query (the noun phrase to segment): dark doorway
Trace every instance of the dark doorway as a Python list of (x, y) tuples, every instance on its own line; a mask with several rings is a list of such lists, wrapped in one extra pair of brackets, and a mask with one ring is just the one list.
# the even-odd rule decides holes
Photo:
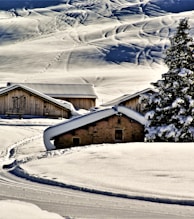
[(118, 141), (122, 141), (123, 139), (123, 130), (115, 130), (115, 140)]

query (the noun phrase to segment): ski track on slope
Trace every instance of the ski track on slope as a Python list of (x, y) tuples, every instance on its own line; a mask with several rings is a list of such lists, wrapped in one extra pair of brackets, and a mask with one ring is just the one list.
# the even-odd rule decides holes
[[(17, 160), (17, 150), (21, 147), (30, 143), (41, 138), (42, 138), (42, 132), (38, 127), (38, 129), (30, 125), (27, 125), (26, 127), (22, 127), (23, 131), (27, 130), (31, 132), (30, 136), (25, 136), (25, 135), (12, 144), (9, 145), (0, 150), (0, 168), (3, 168), (4, 164), (6, 166), (12, 166)], [(3, 126), (9, 126), (9, 125), (14, 126), (16, 127), (21, 125), (24, 126), (26, 125), (21, 123), (20, 121), (13, 124), (10, 124), (8, 120), (8, 123), (7, 121), (3, 123), (0, 124)], [(21, 127), (20, 126), (20, 131), (21, 131)], [(41, 126), (40, 124), (39, 126)]]
[[(74, 44), (71, 52), (65, 49), (57, 54), (53, 54), (53, 58), (46, 60), (47, 62), (43, 68), (37, 72), (34, 78), (40, 73), (49, 73), (58, 66), (60, 66), (62, 71), (69, 72), (72, 68), (74, 63), (70, 61), (76, 53), (77, 49), (82, 48), (87, 50), (87, 46), (91, 46), (96, 47), (100, 56), (107, 52), (107, 44), (117, 45), (121, 44), (127, 46), (137, 46), (138, 50), (137, 55), (133, 63), (137, 65), (144, 63), (151, 67), (155, 63), (159, 63), (161, 59), (160, 57), (158, 62), (158, 56), (162, 53), (157, 51), (157, 56), (153, 55), (152, 49), (144, 51), (143, 47), (130, 42), (130, 32), (135, 31), (140, 28), (138, 36), (140, 40), (149, 40), (146, 42), (152, 46), (157, 44), (161, 44), (161, 49), (166, 48), (167, 39), (170, 34), (171, 29), (167, 26), (174, 26), (175, 19), (173, 14), (162, 16), (148, 17), (145, 13), (145, 9), (150, 1), (148, 0), (139, 0), (130, 2), (122, 0), (118, 1), (103, 1), (102, 8), (98, 7), (99, 1), (81, 2), (83, 3), (67, 1), (63, 6), (57, 7), (53, 6), (43, 10), (39, 9), (29, 9), (21, 12), (21, 17), (37, 21), (35, 36), (20, 40), (28, 40), (43, 38), (52, 33), (57, 36), (59, 32), (67, 30), (66, 35), (70, 32), (75, 32), (71, 34)], [(97, 28), (95, 33), (88, 30), (87, 25), (90, 27), (90, 22), (87, 22), (88, 16), (91, 16), (91, 21), (97, 15), (101, 18), (106, 19), (105, 22), (110, 22), (111, 18), (106, 17), (106, 12), (103, 16), (103, 11), (111, 11), (123, 9), (129, 10), (129, 15), (131, 6), (137, 6), (142, 12), (138, 13), (143, 17), (138, 17), (137, 21), (126, 20), (125, 18), (117, 19), (114, 17), (115, 26), (107, 28), (102, 27), (102, 30)], [(146, 28), (147, 24), (157, 19), (160, 19), (161, 29), (156, 33), (154, 43), (151, 38), (153, 36)], [(92, 7), (96, 7), (94, 11), (89, 9), (90, 3)], [(73, 23), (68, 23), (69, 18), (71, 18)], [(122, 34), (127, 36), (123, 39)], [(71, 10), (67, 13), (69, 6)], [(143, 24), (138, 26), (137, 26), (139, 22)], [(53, 18), (49, 18), (52, 13)], [(75, 16), (78, 11), (78, 17)], [(125, 40), (128, 36), (129, 34), (129, 39)], [(86, 24), (82, 25), (86, 20)], [(84, 25), (86, 25), (84, 30)], [(79, 30), (81, 26), (81, 30)]]
[[(71, 55), (71, 54), (74, 50), (74, 49), (78, 43), (71, 35), (71, 30), (70, 33), (67, 35), (66, 36), (70, 37), (71, 41), (73, 41), (72, 46), (71, 48), (67, 48), (61, 49), (61, 51), (57, 52), (57, 54), (52, 56), (54, 57), (48, 61), (47, 65), (39, 72), (43, 74), (48, 72), (53, 69), (53, 70), (60, 67), (64, 72), (64, 73), (68, 74), (69, 70)], [(64, 37), (57, 37), (56, 35), (56, 38), (63, 42), (65, 46), (65, 39)], [(71, 73), (70, 75), (72, 75)]]
[(6, 148), (5, 152), (2, 152), (3, 157), (1, 158), (0, 159), (0, 163), (1, 167), (8, 166), (10, 166), (16, 162), (17, 149), (20, 147), (25, 145), (29, 143), (42, 137), (42, 134), (39, 134), (29, 137), (23, 139), (19, 141), (14, 143), (15, 144), (10, 145)]
[[(162, 39), (167, 38), (168, 38), (170, 34), (170, 30), (167, 23), (166, 25), (164, 20), (163, 22), (163, 17), (159, 17), (161, 18), (157, 18), (162, 27), (158, 31), (156, 28), (154, 36), (152, 32), (146, 27), (151, 24), (149, 24), (154, 19), (149, 19), (149, 21), (143, 22), (139, 22), (134, 25), (135, 24), (121, 24), (111, 28), (111, 26), (107, 31), (106, 29), (102, 29), (100, 34), (100, 30), (92, 39), (92, 33), (77, 32), (76, 37), (73, 36), (74, 40), (81, 45), (91, 45), (97, 48), (101, 53), (106, 50), (103, 46), (103, 41), (106, 41), (106, 39), (110, 39), (114, 45), (124, 44), (127, 45), (127, 44), (123, 42), (119, 35), (124, 33), (126, 34), (131, 31), (132, 31), (136, 30), (135, 25), (139, 24), (137, 28), (140, 30), (137, 32), (139, 39), (142, 39), (142, 41), (145, 41), (144, 44), (153, 47), (158, 44), (160, 44), (162, 49), (163, 48), (167, 46), (165, 45), (168, 39), (164, 40)], [(136, 62), (135, 60), (136, 65), (142, 64), (141, 60), (145, 60), (146, 64), (151, 67), (154, 62), (156, 62), (156, 57), (153, 57), (152, 50), (153, 49), (146, 50), (138, 45), (136, 45), (139, 50), (136, 55)], [(154, 38), (154, 42), (153, 40), (152, 38)]]
[[(76, 35), (74, 31), (74, 34), (71, 34), (71, 36), (74, 41), (77, 45), (78, 46), (74, 46), (74, 48), (80, 46), (80, 44), (89, 45), (98, 45), (93, 42), (98, 41), (103, 41), (105, 38), (106, 37), (111, 35), (107, 32), (104, 33), (104, 38), (103, 35), (97, 39), (91, 39), (90, 42), (87, 38), (87, 33), (76, 33)], [(118, 36), (119, 34), (124, 33), (125, 33), (127, 29), (129, 32), (129, 26), (125, 24), (126, 25), (121, 25), (117, 27), (116, 27), (112, 30), (111, 31), (112, 41), (120, 43), (122, 43)], [(65, 51), (60, 53), (54, 58), (49, 62), (48, 63), (42, 71), (42, 73), (44, 73), (48, 71), (51, 68), (57, 65), (58, 64), (63, 62), (62, 58), (66, 52)], [(136, 61), (136, 63), (137, 65), (141, 64), (141, 59), (146, 59), (146, 57), (149, 61), (146, 61), (147, 64), (151, 66), (150, 62), (150, 59), (152, 64), (154, 61), (154, 60), (151, 55), (151, 52), (147, 52), (141, 51), (137, 54)], [(147, 31), (143, 29), (145, 25), (146, 27), (146, 23), (144, 23), (144, 24), (141, 28), (139, 35), (141, 39), (149, 37), (150, 34), (145, 32)], [(69, 70), (70, 62), (71, 61), (66, 61), (68, 62), (64, 63), (64, 69), (66, 65), (67, 72)], [(69, 52), (69, 56), (68, 60), (70, 60), (73, 50), (73, 47), (71, 52)], [(102, 47), (100, 48), (98, 44), (99, 50), (99, 51), (103, 52), (103, 48)], [(146, 5), (144, 3), (142, 7)], [(148, 57), (145, 55), (148, 54)], [(148, 2), (146, 1), (145, 1), (146, 3)], [(141, 32), (142, 30), (142, 34)]]
[[(78, 36), (76, 37), (73, 36), (74, 41), (78, 44), (91, 44), (91, 42), (88, 42), (86, 39), (86, 35), (82, 33), (76, 35)], [(64, 53), (60, 53), (58, 56), (49, 62), (42, 71), (42, 73), (44, 73), (48, 71), (54, 64), (55, 63), (59, 63), (60, 59), (59, 60), (59, 56), (61, 57)], [(114, 30), (112, 34), (113, 38), (112, 40), (119, 43), (121, 42), (118, 37), (118, 39), (117, 40), (117, 35), (121, 33), (121, 32), (125, 32), (125, 30), (127, 27), (126, 25), (124, 29), (121, 28), (123, 27), (119, 27)], [(142, 7), (146, 5), (145, 4), (149, 1), (143, 1), (143, 5), (142, 2), (142, 1), (137, 2), (142, 4)], [(42, 27), (42, 31), (40, 27), (39, 28), (39, 32), (43, 33), (45, 32), (43, 28)], [(68, 71), (69, 67), (69, 63), (71, 62), (68, 62), (64, 65), (68, 66), (66, 68)], [(106, 8), (110, 9), (109, 8), (108, 4), (109, 3), (105, 4)], [(70, 61), (71, 54), (70, 52), (69, 55), (69, 59)], [(108, 34), (109, 33), (105, 33), (106, 37)], [(57, 16), (59, 16), (58, 14), (55, 18), (55, 20)], [(103, 40), (102, 38), (99, 40)], [(94, 43), (93, 45), (95, 45)], [(121, 5), (121, 2), (120, 3)], [(56, 24), (56, 21), (55, 22)]]

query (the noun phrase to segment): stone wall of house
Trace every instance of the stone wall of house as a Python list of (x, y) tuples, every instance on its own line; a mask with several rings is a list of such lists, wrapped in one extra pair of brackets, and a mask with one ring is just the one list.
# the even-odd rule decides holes
[(54, 140), (54, 143), (57, 149), (61, 148), (65, 148), (74, 146), (107, 143), (132, 142), (140, 142), (144, 141), (144, 126), (129, 118), (123, 115), (115, 115), (113, 116), (112, 116), (102, 120), (74, 130), (72, 131), (56, 137)]

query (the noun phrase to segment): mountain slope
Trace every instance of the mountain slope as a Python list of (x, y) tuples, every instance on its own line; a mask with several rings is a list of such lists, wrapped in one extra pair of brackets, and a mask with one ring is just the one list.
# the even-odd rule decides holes
[[(48, 0), (44, 1), (36, 0), (18, 0), (12, 1), (4, 0), (0, 7), (0, 52), (1, 56), (0, 61), (1, 83), (11, 80), (18, 81), (34, 81), (75, 82), (94, 83), (99, 94), (103, 94), (105, 87), (107, 96), (118, 95), (124, 92), (132, 92), (135, 90), (149, 86), (150, 82), (158, 78), (165, 69), (163, 62), (163, 52), (168, 45), (170, 37), (177, 25), (180, 18), (185, 17), (189, 17), (191, 26), (193, 26), (194, 20), (193, 10), (194, 4), (191, 0), (107, 0)], [(134, 83), (138, 84), (138, 88), (134, 87)]]

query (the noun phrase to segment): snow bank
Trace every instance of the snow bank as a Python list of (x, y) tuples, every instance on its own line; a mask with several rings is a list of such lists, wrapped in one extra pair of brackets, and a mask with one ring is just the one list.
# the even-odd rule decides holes
[(40, 208), (35, 205), (25, 202), (18, 201), (14, 200), (0, 200), (0, 219), (8, 219), (12, 218), (17, 219), (36, 219), (34, 218), (43, 219), (62, 219), (64, 218), (60, 216), (55, 213), (51, 213), (46, 211), (41, 210)]
[[(19, 174), (37, 181), (77, 189), (81, 189), (92, 192), (100, 193), (100, 191), (110, 195), (116, 195), (122, 197), (127, 197), (148, 200), (152, 200), (169, 203), (176, 200), (180, 203), (187, 203), (194, 204), (194, 197), (193, 193), (194, 187), (193, 183), (194, 177), (193, 159), (194, 153), (194, 145), (187, 143), (126, 143), (122, 144), (117, 144), (113, 145), (109, 144), (88, 146), (89, 147), (78, 147), (67, 151), (61, 150), (61, 156), (52, 156), (52, 151), (46, 159), (40, 159), (21, 164), (21, 168)], [(53, 150), (53, 155), (56, 153)]]
[[(20, 151), (20, 156), (22, 151), (23, 154), (31, 154), (36, 153), (40, 151), (44, 151), (43, 139), (42, 138), (42, 133), (45, 128), (51, 125), (61, 122), (61, 120), (51, 119), (0, 119), (0, 137), (2, 144), (1, 142), (0, 149), (0, 167), (7, 166), (11, 165), (15, 163), (15, 157), (17, 152), (18, 154), (18, 147)], [(36, 141), (38, 141), (38, 145), (35, 144)], [(25, 146), (28, 145), (27, 149)], [(29, 145), (32, 143), (31, 147)]]

